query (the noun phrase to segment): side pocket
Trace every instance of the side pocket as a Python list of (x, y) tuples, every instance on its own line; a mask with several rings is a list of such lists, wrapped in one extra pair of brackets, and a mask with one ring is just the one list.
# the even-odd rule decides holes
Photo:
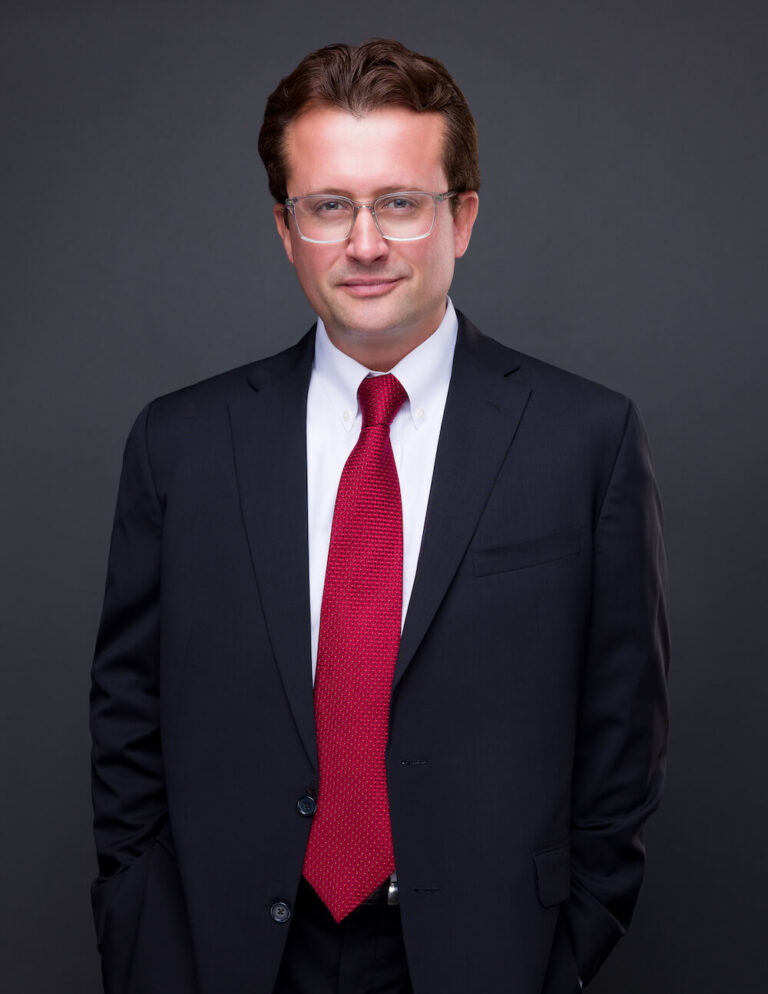
[(570, 842), (567, 841), (556, 846), (537, 851), (533, 855), (536, 873), (537, 886), (539, 899), (542, 905), (547, 908), (552, 907), (564, 901), (569, 897), (571, 888)]

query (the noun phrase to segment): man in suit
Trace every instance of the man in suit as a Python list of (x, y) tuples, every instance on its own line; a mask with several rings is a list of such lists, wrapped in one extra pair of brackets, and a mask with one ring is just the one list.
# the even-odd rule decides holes
[(629, 923), (643, 874), (642, 824), (660, 801), (665, 751), (667, 646), (660, 511), (644, 430), (633, 404), (618, 394), (511, 350), (480, 334), (447, 298), (455, 260), (466, 251), (479, 205), (475, 125), (461, 91), (441, 65), (394, 42), (374, 41), (355, 48), (332, 46), (306, 57), (269, 98), (260, 140), (281, 241), (319, 321), (299, 343), (283, 353), (160, 398), (141, 411), (126, 445), (93, 677), (92, 706), (95, 825), (100, 872), (92, 893), (107, 994), (510, 994), (571, 994), (590, 981)]

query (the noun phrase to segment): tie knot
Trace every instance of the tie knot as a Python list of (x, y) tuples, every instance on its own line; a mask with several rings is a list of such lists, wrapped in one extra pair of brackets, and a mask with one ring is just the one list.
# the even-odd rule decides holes
[(385, 425), (389, 426), (400, 408), (408, 396), (404, 388), (397, 378), (391, 374), (368, 377), (362, 381), (358, 389), (358, 395), (362, 416), (362, 429), (376, 425)]

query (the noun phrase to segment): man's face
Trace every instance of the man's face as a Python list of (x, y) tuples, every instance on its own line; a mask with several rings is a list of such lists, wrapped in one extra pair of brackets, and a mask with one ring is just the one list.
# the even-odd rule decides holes
[[(374, 368), (389, 368), (436, 330), (444, 314), (446, 294), (452, 281), (455, 260), (466, 251), (477, 210), (477, 193), (459, 194), (459, 209), (454, 216), (448, 200), (438, 204), (434, 228), (428, 237), (407, 243), (384, 240), (367, 210), (360, 210), (348, 241), (321, 245), (301, 240), (292, 217), (286, 226), (281, 205), (274, 207), (278, 231), (309, 302), (322, 319), (336, 347)], [(385, 193), (399, 191), (447, 192), (447, 181), (443, 168), (444, 121), (439, 113), (417, 113), (401, 107), (382, 108), (359, 118), (337, 108), (317, 107), (304, 112), (286, 128), (287, 187), (291, 197), (322, 193), (341, 195), (366, 203)]]

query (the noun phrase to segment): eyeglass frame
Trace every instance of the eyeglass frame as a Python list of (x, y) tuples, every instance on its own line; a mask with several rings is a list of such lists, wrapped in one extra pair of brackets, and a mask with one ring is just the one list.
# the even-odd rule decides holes
[[(428, 191), (414, 190), (399, 190), (381, 195), (368, 202), (357, 202), (346, 196), (329, 194), (311, 194), (293, 198), (285, 198), (284, 205), (286, 211), (293, 215), (296, 225), (297, 232), (302, 240), (314, 244), (338, 244), (346, 241), (351, 237), (360, 209), (368, 209), (382, 238), (388, 241), (401, 242), (410, 242), (423, 239), (430, 236), (433, 230), (437, 214), (437, 205), (465, 191), (458, 189), (452, 189), (442, 193), (433, 193)], [(380, 200), (389, 197), (404, 196), (417, 194), (431, 197), (434, 205), (433, 218), (428, 231), (424, 234), (405, 238), (385, 235), (381, 229), (374, 205)], [(327, 240), (312, 239), (302, 233), (294, 210), (296, 203), (302, 200), (313, 198), (320, 198), (325, 197), (351, 204), (354, 212), (348, 233), (344, 237)]]

